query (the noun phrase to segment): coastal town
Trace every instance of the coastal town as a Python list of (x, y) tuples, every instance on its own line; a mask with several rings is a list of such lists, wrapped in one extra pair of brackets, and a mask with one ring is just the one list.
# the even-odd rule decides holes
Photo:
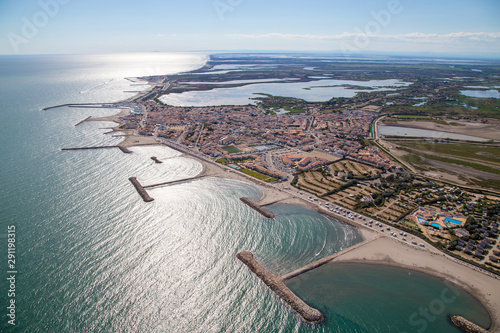
[(382, 117), (380, 105), (351, 101), (347, 107), (333, 108), (323, 103), (293, 103), (295, 99), (286, 99), (285, 106), (280, 108), (264, 98), (253, 105), (236, 106), (178, 107), (166, 105), (157, 98), (157, 94), (149, 94), (135, 100), (135, 112), (120, 118), (121, 129), (166, 143), (175, 144), (187, 150), (282, 189), (295, 189), (307, 194), (307, 200), (323, 206), (327, 210), (334, 211), (333, 205), (347, 209), (342, 214), (349, 219), (361, 213), (366, 226), (377, 227), (371, 219), (399, 227), (401, 234), (393, 233), (394, 238), (409, 232), (422, 237), (457, 257), (488, 268), (500, 269), (500, 245), (498, 241), (499, 195), (483, 194), (427, 178), (409, 171), (405, 164), (391, 156), (375, 129), (376, 120)]
[[(202, 70), (174, 75), (130, 79), (135, 83), (144, 79), (151, 87), (126, 100), (118, 103), (68, 104), (63, 106), (83, 107), (120, 108), (121, 112), (112, 116), (97, 118), (88, 117), (74, 126), (90, 121), (112, 121), (119, 124), (108, 134), (126, 139), (117, 145), (63, 148), (64, 151), (89, 149), (118, 148), (129, 155), (133, 146), (162, 145), (167, 146), (186, 156), (193, 157), (201, 163), (202, 171), (195, 176), (172, 180), (163, 180), (153, 183), (131, 173), (129, 180), (145, 204), (155, 201), (155, 188), (193, 181), (206, 177), (256, 183), (264, 195), (256, 201), (240, 196), (240, 201), (271, 222), (282, 217), (274, 212), (274, 204), (300, 205), (314, 210), (322, 215), (355, 227), (364, 241), (340, 251), (314, 259), (304, 266), (282, 275), (277, 275), (260, 264), (253, 253), (243, 250), (235, 256), (252, 271), (306, 321), (319, 322), (325, 318), (322, 312), (310, 306), (288, 288), (285, 282), (328, 263), (356, 262), (363, 261), (405, 267), (442, 277), (479, 294), (485, 303), (496, 309), (496, 304), (491, 302), (500, 272), (499, 199), (496, 164), (499, 137), (484, 130), (498, 128), (499, 121), (486, 115), (497, 102), (475, 98), (462, 100), (457, 82), (447, 85), (447, 80), (437, 83), (415, 78), (411, 71), (405, 77), (408, 82), (397, 85), (396, 79), (379, 90), (351, 84), (335, 85), (339, 89), (357, 89), (353, 98), (333, 98), (325, 102), (313, 102), (298, 98), (255, 93), (248, 104), (231, 105), (183, 106), (167, 102), (170, 94), (217, 90), (210, 80), (236, 88), (262, 80), (285, 80), (292, 75), (288, 69), (268, 74), (260, 70), (237, 71), (238, 81), (227, 77), (206, 75), (215, 65), (211, 64)], [(444, 139), (412, 138), (381, 134), (380, 127), (402, 123), (409, 126), (432, 127), (481, 136), (480, 142)], [(435, 110), (453, 103), (462, 103), (455, 115), (448, 117), (434, 114)], [(466, 318), (450, 316), (457, 327), (477, 327)], [(343, 73), (344, 78), (367, 80), (367, 72)], [(156, 167), (164, 163), (161, 157), (151, 155), (147, 162)], [(389, 71), (383, 70), (377, 78), (390, 79)], [(469, 116), (470, 109), (482, 117), (474, 118)], [(414, 96), (423, 96), (432, 85), (433, 92), (423, 98)], [(456, 170), (468, 170), (457, 177)], [(298, 79), (307, 84), (309, 76)], [(437, 169), (435, 160), (442, 163)]]
[(0, 332), (283, 333), (500, 333), (500, 0), (245, 1), (241, 0), (184, 1), (106, 1), (30, 0), (0, 2), (1, 31), (4, 37), (0, 47), (0, 105), (2, 149), (1, 221), (4, 252)]

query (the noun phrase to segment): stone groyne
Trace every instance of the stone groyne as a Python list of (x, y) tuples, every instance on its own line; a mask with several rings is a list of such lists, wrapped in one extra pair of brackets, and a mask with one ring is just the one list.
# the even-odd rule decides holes
[(123, 153), (127, 153), (128, 154), (133, 153), (127, 147), (121, 146), (92, 146), (90, 147), (81, 147), (63, 148), (60, 150), (64, 151), (68, 151), (85, 150), (100, 149), (119, 148)]
[(159, 164), (164, 163), (158, 159), (158, 158), (154, 156), (150, 158), (156, 163)]
[(64, 148), (60, 149), (63, 151), (67, 151), (82, 150), (102, 149), (115, 148), (117, 148), (117, 146), (91, 146), (89, 147), (80, 147)]
[(127, 147), (123, 146), (117, 146), (122, 152), (128, 154), (132, 153), (132, 151), (130, 151)]
[(134, 186), (139, 194), (145, 202), (150, 202), (154, 200), (147, 192), (137, 179), (136, 177), (130, 177), (129, 179), (130, 181)]
[(468, 333), (487, 333), (488, 331), (475, 324), (460, 316), (452, 315), (450, 318), (454, 325), (459, 328)]
[(270, 219), (275, 218), (275, 215), (272, 213), (266, 210), (257, 204), (245, 197), (241, 197), (240, 200), (258, 212), (265, 217)]
[(200, 175), (197, 176), (181, 179), (163, 182), (161, 183), (153, 184), (145, 186), (142, 187), (146, 189), (151, 188), (152, 188), (160, 186), (170, 185), (173, 184), (188, 181), (198, 179), (205, 177), (206, 176)]
[(43, 108), (42, 110), (45, 111), (52, 109), (63, 107), (87, 108), (112, 108), (116, 107), (116, 106), (110, 103), (83, 103), (81, 104), (70, 103), (66, 104), (62, 104)]
[(85, 119), (74, 125), (76, 127), (82, 124), (92, 118), (92, 116), (90, 116)]
[(272, 290), (298, 313), (302, 316), (303, 319), (309, 322), (320, 322), (324, 320), (324, 316), (322, 312), (308, 305), (291, 291), (283, 282), (280, 278), (273, 275), (257, 262), (251, 252), (244, 251), (237, 254), (237, 258), (243, 262), (255, 274)]
[(285, 275), (281, 276), (281, 280), (285, 281), (293, 278), (307, 272), (326, 264), (332, 261), (336, 258), (355, 249), (365, 245), (381, 237), (380, 236), (375, 238), (366, 240), (362, 242), (341, 251), (328, 256), (314, 262), (306, 265)]

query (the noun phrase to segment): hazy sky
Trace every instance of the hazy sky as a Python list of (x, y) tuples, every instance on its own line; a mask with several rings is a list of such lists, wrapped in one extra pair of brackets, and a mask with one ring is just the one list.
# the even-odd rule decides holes
[(132, 0), (0, 0), (0, 54), (145, 52), (150, 51), (274, 50), (279, 51), (340, 51), (348, 53), (362, 51), (472, 53), (489, 54), (500, 59), (500, 0), (239, 0)]

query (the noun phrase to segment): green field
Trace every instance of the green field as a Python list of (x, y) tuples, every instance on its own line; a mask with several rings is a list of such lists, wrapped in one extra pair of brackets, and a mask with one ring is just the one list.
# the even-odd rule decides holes
[(242, 172), (245, 173), (254, 177), (270, 183), (279, 180), (276, 178), (274, 178), (256, 171), (248, 169), (241, 169)]
[(226, 151), (230, 154), (238, 153), (242, 152), (241, 150), (236, 147), (232, 145), (230, 146), (221, 147), (221, 149), (225, 150)]
[(408, 221), (404, 221), (403, 223), (408, 226), (416, 229), (420, 229), (417, 225)]
[(488, 173), (499, 174), (500, 176), (500, 169), (498, 168), (488, 166), (478, 163), (471, 162), (458, 159), (449, 158), (438, 156), (426, 154), (424, 154), (420, 155), (426, 158), (431, 159), (447, 163), (451, 163), (464, 166), (467, 167), (481, 171), (483, 171)]

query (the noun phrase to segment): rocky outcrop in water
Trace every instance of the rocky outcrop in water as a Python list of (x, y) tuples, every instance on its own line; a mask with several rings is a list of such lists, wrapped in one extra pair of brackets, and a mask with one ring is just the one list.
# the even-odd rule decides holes
[(475, 324), (464, 318), (460, 316), (452, 315), (450, 318), (454, 325), (468, 333), (487, 333), (488, 331)]

